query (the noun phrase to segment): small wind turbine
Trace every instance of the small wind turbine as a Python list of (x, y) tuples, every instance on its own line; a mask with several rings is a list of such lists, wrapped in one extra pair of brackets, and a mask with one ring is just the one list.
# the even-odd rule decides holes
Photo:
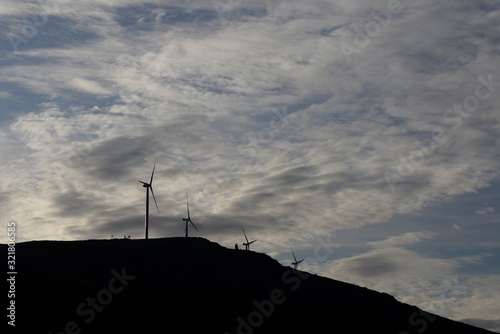
[(183, 222), (184, 220), (186, 224), (185, 227), (185, 236), (187, 239), (188, 235), (188, 223), (191, 223), (195, 229), (199, 232), (199, 231), (194, 224), (191, 219), (190, 216), (189, 205), (187, 192), (186, 194), (187, 208), (188, 218), (183, 218)]
[(292, 262), (292, 264), (295, 270), (297, 270), (298, 266), (298, 264), (304, 261), (303, 259), (299, 261), (297, 261), (296, 257), (293, 251), (293, 249), (291, 249), (294, 259), (295, 262)]
[(148, 239), (149, 217), (149, 190), (153, 196), (154, 201), (156, 205), (159, 214), (159, 209), (157, 204), (152, 186), (153, 179), (156, 163), (156, 161), (154, 165), (149, 184), (142, 181), (138, 182), (142, 183), (144, 188), (146, 188), (146, 204), (145, 225), (145, 239)]
[(245, 245), (245, 250), (249, 250), (250, 243), (251, 244), (253, 243), (258, 240), (254, 240), (250, 242), (249, 241), (244, 230), (243, 226), (241, 226), (246, 240), (246, 243), (243, 243), (244, 247)]

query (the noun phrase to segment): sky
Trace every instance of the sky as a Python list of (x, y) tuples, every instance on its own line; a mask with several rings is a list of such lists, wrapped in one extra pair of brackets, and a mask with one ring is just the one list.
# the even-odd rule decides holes
[[(156, 162), (153, 187), (160, 213), (151, 204), (149, 238), (183, 236), (187, 192), (192, 219), (200, 231), (190, 230), (190, 235), (203, 237), (230, 248), (245, 241), (240, 226), (244, 226), (254, 251), (266, 253), (285, 265), (291, 265), (293, 248), (303, 270), (388, 293), (401, 301), (449, 318), (500, 331), (500, 4), (494, 0), (445, 1), (423, 0), (307, 0), (180, 0), (176, 1), (104, 0), (73, 1), (67, 0), (1, 1), (0, 12), (0, 218), (5, 223), (15, 221), (17, 241), (102, 239), (127, 236), (137, 240), (144, 237), (145, 190), (138, 181), (148, 181)], [(7, 231), (0, 240), (7, 243)]]

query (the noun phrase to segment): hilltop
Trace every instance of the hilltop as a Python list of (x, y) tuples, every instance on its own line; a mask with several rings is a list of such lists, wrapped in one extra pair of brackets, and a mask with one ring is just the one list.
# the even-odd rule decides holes
[(226, 248), (202, 238), (163, 238), (165, 239), (133, 240), (123, 239), (76, 241), (35, 241), (16, 244), (17, 277), (16, 282), (16, 332), (57, 333), (138, 333), (157, 332), (180, 333), (194, 332), (213, 333), (293, 333), (316, 332), (381, 333), (440, 333), (493, 333), (488, 331), (423, 312), (416, 307), (398, 302), (391, 296), (354, 285), (294, 270), (261, 253)]

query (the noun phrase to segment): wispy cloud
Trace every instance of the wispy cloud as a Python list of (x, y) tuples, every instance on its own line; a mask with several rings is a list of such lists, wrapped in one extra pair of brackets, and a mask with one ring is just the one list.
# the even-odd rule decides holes
[[(404, 15), (393, 15), (391, 23), (357, 57), (363, 65), (344, 64), (339, 42), (364, 20), (352, 24), (338, 15), (337, 10), (369, 21), (373, 19), (365, 5), (352, 6), (347, 4), (302, 6), (298, 3), (238, 4), (238, 8), (263, 8), (259, 14), (251, 11), (223, 22), (219, 15), (201, 17), (203, 11), (218, 13), (214, 7), (195, 2), (190, 3), (201, 12), (188, 12), (180, 3), (169, 8), (150, 1), (137, 15), (131, 3), (110, 3), (98, 16), (90, 6), (68, 3), (60, 4), (57, 15), (17, 55), (21, 61), (4, 68), (7, 82), (23, 87), (28, 92), (44, 95), (50, 103), (21, 116), (10, 127), (33, 153), (30, 158), (37, 159), (36, 173), (41, 179), (53, 174), (55, 163), (71, 188), (86, 189), (85, 176), (116, 183), (132, 176), (155, 160), (165, 162), (159, 170), (179, 178), (168, 180), (173, 192), (188, 187), (207, 213), (228, 211), (251, 215), (257, 210), (270, 214), (274, 212), (285, 220), (308, 216), (323, 231), (386, 221), (395, 214), (414, 212), (430, 201), (472, 191), (487, 186), (498, 173), (498, 151), (488, 144), (496, 135), (496, 129), (486, 126), (498, 121), (494, 99), (488, 99), (474, 115), (465, 120), (457, 133), (449, 132), (447, 143), (419, 162), (418, 169), (390, 193), (384, 172), (400, 165), (400, 157), (426, 144), (436, 127), (445, 126), (442, 117), (448, 107), (474, 91), (478, 75), (499, 77), (489, 66), (494, 46), (487, 38), (474, 33), (484, 25), (463, 14), (460, 4), (445, 8), (436, 4), (423, 11), (424, 6), (404, 3)], [(86, 35), (55, 47), (30, 46), (52, 34), (58, 34), (51, 22), (74, 27), (71, 31), (92, 31), (92, 35)], [(430, 16), (452, 10), (471, 30), (454, 30), (443, 21), (429, 25)], [(284, 127), (272, 110), (285, 108), (289, 115)], [(491, 22), (493, 15), (476, 6), (474, 10)], [(386, 63), (372, 63), (381, 52), (391, 59)], [(475, 47), (455, 48), (449, 38)], [(435, 46), (446, 44), (453, 48), (452, 56)], [(433, 41), (426, 43), (428, 34), (414, 26), (433, 31)], [(413, 36), (403, 36), (395, 26), (407, 28)], [(379, 2), (369, 8), (384, 10), (388, 3)], [(146, 29), (142, 26), (149, 16), (155, 25)], [(378, 84), (385, 73), (392, 73), (382, 86)], [(460, 64), (451, 63), (455, 55), (462, 59)]]
[(112, 92), (104, 88), (97, 82), (85, 79), (79, 78), (74, 78), (69, 81), (68, 84), (73, 87), (84, 92), (92, 94), (101, 95), (108, 95)]
[(375, 242), (371, 242), (367, 243), (369, 245), (375, 248), (391, 247), (398, 246), (403, 246), (419, 242), (425, 239), (430, 239), (434, 237), (437, 233), (425, 232), (410, 232), (400, 235), (396, 236), (392, 236), (382, 241)]
[(485, 208), (481, 208), (475, 212), (477, 213), (475, 214), (484, 215), (488, 213), (494, 212), (495, 210), (494, 208), (490, 207), (483, 207)]

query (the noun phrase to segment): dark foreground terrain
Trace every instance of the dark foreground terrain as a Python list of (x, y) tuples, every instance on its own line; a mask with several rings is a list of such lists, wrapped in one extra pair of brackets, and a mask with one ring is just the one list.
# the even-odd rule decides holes
[[(426, 313), (415, 307), (396, 301), (392, 296), (350, 284), (309, 274), (283, 266), (266, 255), (248, 251), (228, 249), (202, 238), (166, 238), (166, 239), (132, 240), (123, 239), (78, 241), (71, 242), (39, 241), (16, 244), (17, 275), (15, 284), (16, 320), (16, 333), (221, 333), (383, 333), (388, 334), (423, 333), (427, 334), (492, 333), (488, 331)], [(7, 245), (1, 245), (3, 254), (7, 253)]]

